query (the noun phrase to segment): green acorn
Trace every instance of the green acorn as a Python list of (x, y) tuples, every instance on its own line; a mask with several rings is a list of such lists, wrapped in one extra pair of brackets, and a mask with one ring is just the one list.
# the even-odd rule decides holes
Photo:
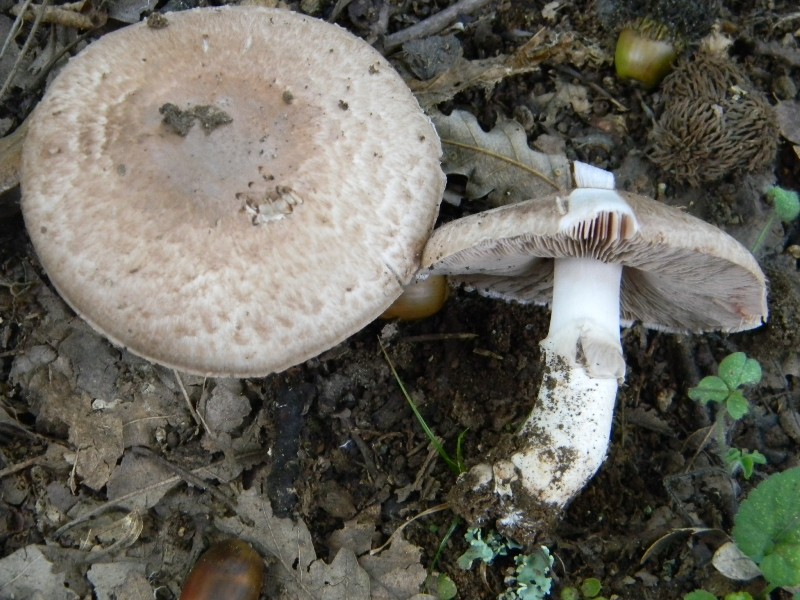
[(681, 49), (681, 44), (675, 40), (666, 26), (649, 19), (641, 19), (622, 29), (618, 37), (615, 54), (615, 66), (617, 74), (620, 78), (640, 82), (647, 90), (655, 88), (670, 71)]

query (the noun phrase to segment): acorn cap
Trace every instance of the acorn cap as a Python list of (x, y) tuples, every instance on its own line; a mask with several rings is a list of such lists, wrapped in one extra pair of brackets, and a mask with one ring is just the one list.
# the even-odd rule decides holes
[(54, 286), (77, 313), (113, 342), (155, 362), (199, 375), (256, 376), (282, 370), (330, 348), (380, 315), (415, 275), (421, 250), (433, 226), (444, 185), (438, 135), (399, 76), (372, 47), (337, 26), (287, 11), (253, 7), (224, 7), (169, 13), (165, 29), (138, 24), (104, 36), (67, 64), (35, 111), (24, 148), (22, 180), (24, 218), (38, 255)]
[(425, 249), (421, 265), (430, 272), (448, 275), (485, 295), (526, 303), (549, 304), (552, 296), (554, 259), (569, 256), (586, 257), (623, 265), (620, 300), (622, 320), (639, 321), (647, 327), (671, 332), (738, 331), (759, 326), (767, 317), (766, 288), (764, 275), (752, 255), (734, 239), (720, 230), (687, 214), (643, 196), (619, 191), (619, 196), (629, 205), (635, 218), (619, 217), (619, 213), (601, 211), (582, 222), (577, 229), (564, 219), (572, 195), (590, 193), (594, 190), (574, 190), (571, 195), (559, 194), (502, 207), (456, 220), (436, 229)]

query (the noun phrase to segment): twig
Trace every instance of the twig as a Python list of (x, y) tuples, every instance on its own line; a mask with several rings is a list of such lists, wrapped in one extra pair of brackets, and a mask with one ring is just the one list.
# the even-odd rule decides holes
[(203, 491), (207, 491), (216, 499), (235, 512), (235, 504), (224, 494), (215, 487), (211, 486), (203, 479), (194, 473), (175, 464), (156, 454), (151, 450), (145, 447), (139, 446), (131, 447), (132, 452), (136, 456), (147, 458), (173, 472), (186, 482), (191, 485)]
[(0, 470), (0, 480), (8, 476), (16, 473), (29, 467), (34, 466), (46, 461), (48, 458), (46, 454), (41, 454), (43, 455), (36, 456), (10, 466), (4, 469)]
[[(43, 20), (43, 11), (36, 14), (34, 22), (22, 48), (7, 76), (0, 90), (0, 100), (4, 97), (13, 82), (20, 65), (30, 48), (30, 47)], [(47, 6), (50, 0), (44, 0), (43, 6)], [(17, 19), (21, 24), (22, 17), (18, 15)], [(26, 8), (30, 5), (30, 1), (26, 1)]]
[(153, 491), (163, 486), (170, 485), (180, 482), (181, 478), (177, 476), (173, 476), (156, 483), (134, 491), (112, 500), (110, 500), (103, 504), (74, 519), (62, 526), (53, 533), (53, 537), (57, 538), (67, 531), (108, 511), (122, 504), (139, 496)]
[(370, 449), (360, 436), (350, 416), (349, 409), (337, 414), (332, 415), (341, 421), (343, 427), (347, 430), (348, 434), (354, 442), (363, 458), (365, 467), (368, 475), (372, 481), (376, 481), (379, 477), (380, 473), (373, 459)]
[(68, 54), (94, 34), (94, 30), (84, 31), (68, 44), (55, 53), (47, 63), (40, 71), (29, 87), (28, 91), (33, 91), (44, 87), (45, 83), (53, 68)]
[[(156, 490), (164, 486), (168, 486), (181, 482), (183, 477), (176, 475), (124, 495), (109, 501), (93, 509), (69, 522), (62, 526), (53, 533), (53, 537), (57, 538), (67, 531), (108, 511), (128, 501), (140, 496)], [(193, 470), (190, 472), (193, 476), (222, 463), (227, 459), (223, 459), (210, 465), (206, 465)], [(231, 507), (231, 502), (226, 498), (224, 501), (227, 507)], [(206, 489), (207, 485), (204, 481), (202, 489)]]
[(384, 51), (390, 52), (410, 40), (429, 36), (439, 32), (456, 21), (459, 16), (478, 10), (488, 4), (491, 0), (461, 0), (455, 4), (414, 25), (395, 33), (391, 34), (384, 39)]
[(449, 503), (443, 503), (425, 510), (404, 523), (395, 530), (389, 537), (386, 542), (377, 548), (370, 550), (369, 555), (373, 556), (380, 553), (388, 546), (389, 546), (396, 536), (406, 527), (417, 520), (428, 515), (447, 510), (451, 508)]
[(187, 392), (180, 376), (177, 370), (173, 369), (173, 372), (183, 396), (189, 409), (190, 413), (197, 424), (202, 427), (209, 436), (214, 437), (204, 419), (195, 408), (192, 403)]
[(429, 476), (431, 468), (434, 464), (434, 460), (438, 457), (438, 452), (433, 445), (429, 444), (429, 449), (428, 454), (423, 462), (422, 466), (418, 470), (414, 481), (411, 488), (416, 491), (421, 491), (423, 488), (423, 481)]
[(469, 340), (477, 338), (479, 334), (473, 333), (437, 333), (433, 334), (423, 334), (403, 337), (402, 341), (410, 343), (423, 342), (429, 342), (455, 340)]
[(782, 17), (775, 22), (771, 29), (773, 30), (787, 22), (798, 19), (800, 19), (800, 12), (796, 12), (794, 13), (790, 13)]
[[(0, 49), (0, 59), (4, 56), (11, 43), (15, 38), (21, 28), (23, 20), (20, 16), (14, 22), (8, 32), (1, 48)], [(27, 8), (32, 2), (32, 0), (26, 0), (23, 6), (23, 10)]]
[(340, 14), (353, 0), (337, 0), (337, 1), (329, 17), (328, 18), (328, 22), (334, 23)]
[(75, 3), (53, 7), (46, 4), (39, 5), (28, 2), (25, 6), (16, 5), (11, 7), (10, 12), (14, 15), (28, 21), (36, 19), (41, 19), (45, 23), (58, 25), (69, 28), (83, 30), (87, 30), (95, 28), (97, 24), (93, 20), (91, 16), (77, 12), (81, 9), (83, 2)]
[(606, 90), (596, 83), (589, 80), (578, 71), (566, 65), (557, 65), (555, 69), (570, 77), (577, 79), (597, 92), (608, 100), (621, 112), (627, 112), (629, 109), (614, 97)]
[[(107, 533), (121, 527), (123, 531), (123, 535), (117, 539), (107, 547), (102, 549), (93, 549), (86, 551), (83, 557), (80, 558), (75, 561), (83, 564), (91, 564), (103, 561), (118, 550), (126, 548), (130, 546), (138, 540), (143, 530), (143, 520), (141, 515), (138, 511), (134, 510), (104, 529), (100, 530), (97, 534)], [(87, 546), (91, 545), (89, 541), (92, 530), (90, 528), (85, 539)]]

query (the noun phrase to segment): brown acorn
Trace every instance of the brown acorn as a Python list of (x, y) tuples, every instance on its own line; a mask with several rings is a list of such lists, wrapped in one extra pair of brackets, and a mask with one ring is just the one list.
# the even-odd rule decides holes
[(423, 280), (414, 281), (405, 288), (403, 292), (395, 301), (381, 316), (385, 319), (416, 320), (429, 317), (438, 312), (444, 304), (448, 295), (448, 287), (446, 277), (439, 275), (432, 275)]
[(673, 39), (667, 28), (648, 19), (638, 21), (623, 29), (618, 37), (615, 54), (615, 67), (617, 74), (620, 78), (638, 81), (647, 89), (654, 89), (670, 71), (680, 49), (680, 45)]
[(180, 600), (257, 600), (260, 594), (264, 577), (264, 565), (261, 556), (248, 544), (242, 540), (232, 539), (213, 544), (198, 560), (185, 581)]

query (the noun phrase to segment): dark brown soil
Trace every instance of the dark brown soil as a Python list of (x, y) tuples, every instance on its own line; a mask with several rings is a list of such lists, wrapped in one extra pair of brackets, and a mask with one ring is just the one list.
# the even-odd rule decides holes
[[(268, 500), (276, 516), (305, 522), (319, 557), (333, 556), (332, 535), (350, 522), (372, 527), (371, 544), (376, 548), (407, 521), (444, 502), (457, 476), (435, 455), (381, 353), (381, 341), (424, 418), (452, 455), (461, 432), (466, 465), (480, 461), (503, 435), (515, 430), (530, 411), (541, 377), (539, 342), (547, 334), (547, 308), (506, 304), (456, 288), (441, 313), (423, 321), (397, 324), (377, 321), (326, 354), (266, 379), (231, 382), (182, 377), (189, 399), (207, 419), (208, 431), (194, 421), (173, 374), (112, 347), (74, 316), (50, 288), (27, 239), (21, 217), (12, 208), (0, 222), (0, 474), (0, 558), (33, 544), (42, 546), (77, 598), (104, 597), (111, 585), (86, 574), (99, 564), (133, 563), (156, 598), (176, 598), (187, 569), (208, 544), (229, 534), (219, 519), (238, 515), (234, 495), (251, 493)], [(714, 550), (728, 538), (739, 501), (766, 475), (800, 465), (800, 328), (800, 272), (787, 248), (800, 239), (797, 225), (774, 229), (758, 257), (770, 280), (770, 323), (753, 332), (731, 335), (678, 336), (632, 327), (622, 332), (628, 375), (619, 393), (610, 450), (604, 467), (565, 513), (554, 530), (538, 540), (554, 555), (554, 591), (596, 576), (606, 597), (673, 600), (701, 587), (718, 594), (738, 590), (760, 593), (764, 581), (735, 582), (722, 577), (710, 563)], [(795, 147), (783, 138), (775, 162), (765, 172), (743, 174), (692, 189), (672, 182), (644, 157), (648, 134), (664, 100), (659, 95), (616, 80), (608, 60), (583, 65), (545, 64), (537, 71), (503, 80), (493, 91), (470, 90), (445, 103), (442, 109), (469, 109), (488, 130), (501, 117), (521, 119), (531, 140), (545, 133), (562, 139), (568, 156), (617, 172), (619, 187), (654, 195), (663, 180), (662, 198), (723, 228), (749, 246), (769, 215), (761, 190), (771, 182), (797, 189), (800, 164)], [(729, 53), (771, 102), (797, 100), (800, 78), (799, 17), (793, 1), (741, 2), (723, 1), (721, 29), (733, 42)], [(463, 20), (465, 29), (457, 34), (468, 60), (512, 52), (529, 34), (543, 27), (574, 35), (610, 56), (614, 33), (600, 25), (589, 2), (562, 3), (553, 21), (541, 17), (545, 2), (496, 2)], [(728, 432), (730, 445), (762, 452), (769, 460), (750, 481), (729, 474), (708, 435), (715, 411), (688, 399), (686, 392), (733, 351), (745, 351), (764, 367), (763, 383), (749, 391), (752, 412)], [(467, 525), (461, 521), (443, 547), (434, 569), (455, 581), (460, 599), (489, 599), (502, 594), (505, 563), (465, 572), (457, 567)], [(336, 21), (361, 36), (374, 34), (383, 4), (389, 6), (389, 33), (444, 9), (450, 2), (353, 0)], [(406, 526), (402, 535), (421, 550), (418, 563), (429, 569), (455, 515), (445, 507)], [(542, 107), (535, 100), (566, 82), (585, 90), (590, 110)], [(0, 107), (0, 125), (11, 131), (42, 91), (13, 89)], [(127, 503), (120, 498), (176, 473), (180, 477), (159, 501)], [(142, 530), (127, 536), (105, 530), (133, 512)], [(330, 15), (334, 2), (302, 2), (302, 7), (320, 17)], [(442, 207), (442, 221), (476, 210), (474, 205)], [(90, 510), (99, 511), (93, 522), (74, 522)], [(236, 414), (213, 415), (213, 402)], [(672, 532), (646, 557), (647, 548)], [(772, 598), (790, 598), (787, 592), (775, 591)], [(0, 599), (8, 584), (0, 575)], [(201, 481), (186, 481), (191, 470)]]

